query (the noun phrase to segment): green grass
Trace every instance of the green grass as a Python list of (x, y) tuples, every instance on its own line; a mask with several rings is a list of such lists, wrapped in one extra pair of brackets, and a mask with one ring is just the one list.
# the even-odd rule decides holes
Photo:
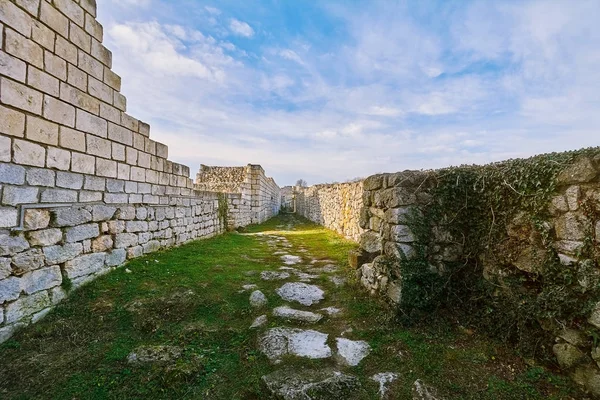
[[(386, 305), (368, 295), (354, 280), (354, 271), (348, 271), (347, 253), (356, 246), (327, 229), (285, 214), (258, 226), (248, 227), (243, 234), (232, 233), (140, 258), (76, 291), (42, 321), (23, 330), (0, 346), (0, 399), (267, 399), (260, 377), (277, 369), (256, 349), (257, 332), (247, 329), (258, 314), (248, 306), (249, 292), (237, 293), (243, 284), (256, 283), (269, 299), (269, 308), (284, 304), (274, 291), (282, 282), (263, 282), (254, 271), (275, 270), (283, 264), (259, 233), (284, 235), (293, 246), (289, 253), (331, 260), (343, 267), (350, 281), (346, 287), (336, 288), (324, 275), (317, 281), (326, 291), (326, 299), (318, 307), (341, 306), (347, 310), (345, 318), (326, 318), (312, 328), (330, 334), (330, 346), (343, 330), (352, 328), (349, 338), (367, 340), (373, 347), (372, 353), (356, 368), (345, 368), (346, 372), (359, 376), (365, 391), (359, 398), (376, 399), (377, 385), (368, 378), (375, 373), (391, 371), (401, 374), (391, 389), (395, 399), (411, 399), (410, 391), (414, 380), (420, 379), (434, 386), (448, 399), (555, 399), (580, 398), (581, 394), (565, 379), (537, 366), (530, 367), (510, 349), (485, 337), (467, 332), (444, 320), (408, 328), (399, 325)], [(127, 363), (127, 355), (140, 345), (172, 345), (183, 348), (182, 357), (170, 365), (136, 366)], [(335, 366), (332, 360), (318, 361), (287, 358), (284, 363), (305, 367)], [(271, 317), (268, 326), (280, 326)], [(293, 225), (293, 230), (281, 230), (287, 224)]]

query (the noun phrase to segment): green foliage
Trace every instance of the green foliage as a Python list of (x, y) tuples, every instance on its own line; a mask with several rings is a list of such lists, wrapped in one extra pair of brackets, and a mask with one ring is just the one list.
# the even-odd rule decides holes
[[(592, 224), (587, 234), (581, 256), (589, 261), (570, 267), (562, 265), (553, 246), (552, 228), (544, 221), (549, 221), (548, 206), (557, 189), (557, 175), (578, 157), (596, 155), (600, 149), (593, 148), (572, 152), (545, 154), (527, 159), (518, 159), (482, 166), (461, 166), (430, 172), (426, 189), (433, 200), (419, 213), (412, 216), (408, 223), (417, 239), (417, 255), (415, 259), (401, 261), (402, 293), (401, 315), (408, 321), (419, 319), (441, 308), (460, 314), (464, 321), (519, 345), (531, 355), (547, 344), (541, 324), (552, 321), (560, 321), (568, 325), (579, 324), (600, 296), (598, 285), (584, 290), (577, 282), (591, 268), (598, 268), (597, 244)], [(453, 245), (462, 249), (460, 258), (454, 262), (440, 262), (433, 257), (439, 231), (448, 232), (454, 241)], [(510, 261), (523, 250), (523, 242), (534, 241), (539, 250), (534, 257), (531, 272), (520, 271)], [(591, 201), (582, 205), (591, 222), (600, 220), (600, 213)], [(512, 238), (507, 229), (515, 224), (515, 219), (520, 220)], [(486, 272), (490, 280), (483, 279)]]
[(228, 211), (229, 213), (227, 194), (223, 193), (218, 193), (218, 217), (220, 225), (227, 231), (229, 229), (228, 224)]

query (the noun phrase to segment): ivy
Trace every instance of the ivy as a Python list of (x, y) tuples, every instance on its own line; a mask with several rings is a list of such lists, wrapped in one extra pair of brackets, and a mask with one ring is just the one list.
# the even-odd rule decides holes
[[(526, 159), (518, 159), (481, 166), (460, 166), (429, 172), (423, 189), (430, 194), (432, 200), (422, 209), (422, 213), (410, 215), (409, 225), (416, 237), (416, 257), (399, 261), (399, 269), (402, 285), (402, 301), (400, 315), (404, 321), (411, 322), (426, 317), (450, 313), (469, 325), (518, 344), (526, 353), (539, 355), (553, 324), (584, 326), (584, 319), (600, 296), (598, 285), (583, 289), (579, 281), (591, 270), (599, 268), (598, 242), (592, 225), (587, 232), (580, 258), (588, 260), (568, 267), (561, 263), (554, 248), (548, 205), (557, 192), (557, 176), (578, 157), (598, 155), (599, 147), (570, 152), (545, 154)], [(535, 240), (540, 251), (535, 254), (531, 272), (521, 271), (506, 260), (521, 251), (524, 240), (514, 240), (506, 230), (514, 224), (515, 217), (524, 219), (522, 231), (512, 233)], [(437, 262), (435, 258), (437, 230), (448, 232), (461, 250), (459, 260), (451, 262)], [(591, 222), (600, 220), (600, 212), (595, 202), (589, 201), (581, 203), (582, 210)], [(492, 276), (484, 279), (485, 268), (494, 268)]]

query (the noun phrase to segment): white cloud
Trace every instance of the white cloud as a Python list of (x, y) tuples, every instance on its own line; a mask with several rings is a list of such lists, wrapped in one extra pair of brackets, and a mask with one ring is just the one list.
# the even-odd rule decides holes
[(209, 12), (210, 14), (215, 15), (219, 15), (221, 14), (221, 10), (215, 7), (205, 6), (205, 10)]
[(230, 20), (230, 24), (229, 26), (232, 32), (235, 34), (246, 37), (251, 37), (254, 35), (254, 31), (250, 25), (245, 22), (244, 22), (234, 18)]

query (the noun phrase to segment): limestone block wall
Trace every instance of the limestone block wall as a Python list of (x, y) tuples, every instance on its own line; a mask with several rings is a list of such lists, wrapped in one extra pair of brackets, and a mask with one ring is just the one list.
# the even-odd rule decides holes
[(263, 168), (259, 165), (248, 164), (244, 167), (218, 167), (202, 165), (196, 179), (195, 188), (203, 190), (228, 192), (228, 227), (232, 229), (241, 226), (245, 226), (252, 223), (261, 223), (271, 218), (279, 213), (281, 206), (281, 190), (272, 178), (266, 176)]
[(193, 239), (210, 237), (224, 231), (227, 219), (224, 215), (227, 202), (238, 208), (238, 223), (246, 224), (251, 220), (250, 205), (244, 210), (241, 196), (195, 190), (188, 167), (168, 160), (168, 146), (150, 139), (150, 126), (126, 113), (126, 98), (120, 92), (121, 78), (111, 70), (112, 54), (102, 45), (103, 28), (96, 20), (96, 0), (0, 0), (0, 342), (4, 341), (20, 327), (38, 320), (67, 295), (67, 289), (81, 285), (135, 257), (161, 249), (181, 244)]
[(360, 214), (363, 204), (363, 181), (349, 183), (317, 185), (305, 188), (298, 186), (294, 188), (295, 204), (295, 209), (297, 213), (312, 221), (322, 225), (339, 233), (347, 238), (358, 242), (364, 229), (359, 226)]

